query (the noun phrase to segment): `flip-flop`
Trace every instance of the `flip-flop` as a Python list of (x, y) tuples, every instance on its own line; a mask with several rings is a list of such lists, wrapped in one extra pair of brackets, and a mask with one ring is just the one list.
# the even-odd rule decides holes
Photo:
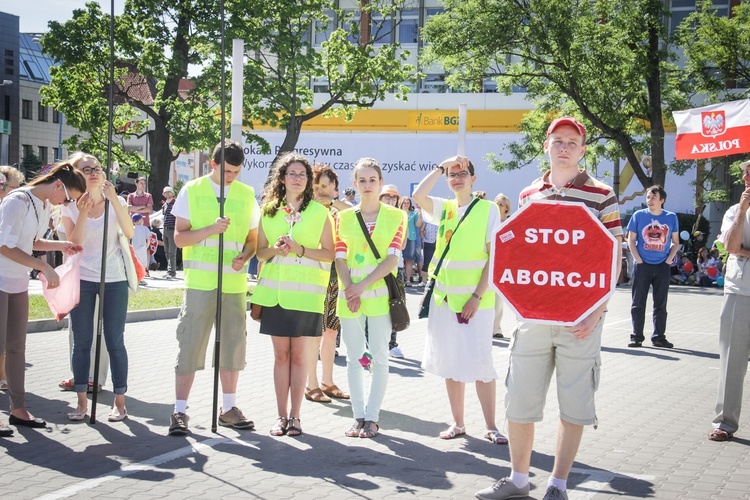
[(466, 434), (465, 426), (461, 426), (451, 425), (447, 430), (440, 432), (439, 437), (445, 440), (452, 439), (458, 436)]
[(508, 445), (508, 439), (504, 436), (497, 430), (493, 429), (494, 430), (488, 430), (484, 437), (493, 443), (499, 445)]

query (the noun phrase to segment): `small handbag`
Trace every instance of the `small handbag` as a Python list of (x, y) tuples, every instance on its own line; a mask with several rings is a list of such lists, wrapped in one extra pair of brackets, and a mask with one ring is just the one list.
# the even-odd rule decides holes
[(450, 241), (447, 244), (436, 266), (435, 271), (425, 288), (425, 290), (418, 315), (420, 319), (428, 318), (431, 299), (437, 276), (441, 268), (443, 261), (449, 250), (451, 242), (462, 222), (469, 214), (472, 209), (480, 199), (475, 197), (459, 221), (454, 231)]
[(118, 227), (118, 241), (123, 259), (124, 267), (129, 289), (137, 293), (140, 281), (146, 276), (146, 270), (137, 258), (134, 249), (127, 238), (122, 231)]
[[(407, 329), (410, 325), (410, 319), (406, 304), (405, 288), (403, 282), (389, 272), (384, 278), (389, 296), (389, 306), (393, 330), (397, 332)], [(360, 210), (356, 208), (356, 214), (361, 227), (375, 258), (379, 260), (380, 256), (371, 238)]]

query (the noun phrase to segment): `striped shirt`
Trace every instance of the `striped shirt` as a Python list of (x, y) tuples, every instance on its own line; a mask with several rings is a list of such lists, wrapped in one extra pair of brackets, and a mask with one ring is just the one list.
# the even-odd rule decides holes
[(621, 237), (623, 233), (619, 211), (619, 206), (613, 188), (593, 178), (585, 171), (580, 171), (574, 180), (559, 189), (552, 185), (549, 181), (549, 170), (542, 177), (537, 179), (528, 187), (522, 191), (519, 197), (519, 208), (533, 200), (546, 200), (581, 202), (595, 215), (610, 232), (614, 237)]
[(171, 212), (175, 202), (174, 198), (169, 202), (165, 202), (163, 206), (164, 224), (164, 228), (175, 228), (175, 216)]

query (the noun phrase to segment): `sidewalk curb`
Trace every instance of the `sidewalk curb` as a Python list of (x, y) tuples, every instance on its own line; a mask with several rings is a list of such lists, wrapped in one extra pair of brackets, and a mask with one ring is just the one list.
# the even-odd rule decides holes
[[(173, 319), (178, 317), (181, 307), (173, 307), (171, 308), (164, 308), (158, 309), (129, 311), (127, 314), (126, 323), (132, 323), (158, 320)], [(68, 316), (61, 321), (57, 321), (53, 318), (28, 321), (27, 333), (37, 333), (51, 331), (57, 331), (68, 328)], [(250, 311), (250, 303), (248, 299), (247, 306), (247, 310)]]

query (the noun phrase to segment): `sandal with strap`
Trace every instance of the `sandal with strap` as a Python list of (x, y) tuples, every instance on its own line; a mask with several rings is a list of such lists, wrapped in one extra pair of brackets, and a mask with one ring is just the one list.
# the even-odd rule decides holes
[[(288, 421), (288, 425), (286, 429), (286, 435), (290, 437), (294, 437), (302, 435), (301, 423), (300, 418), (296, 417), (290, 417)], [(295, 426), (295, 420), (298, 423)]]
[(484, 437), (494, 444), (500, 445), (504, 445), (508, 444), (508, 439), (504, 436), (497, 430), (493, 429), (494, 430), (488, 430)]
[(343, 399), (350, 399), (350, 395), (344, 392), (334, 384), (329, 386), (321, 383), (321, 387), (324, 394), (332, 398)]
[(314, 389), (306, 389), (305, 394), (305, 398), (310, 401), (322, 403), (329, 403), (333, 400), (329, 397), (319, 388)]
[(3, 379), (4, 380), (0, 380), (0, 391), (7, 391), (9, 388), (7, 381)]
[(716, 428), (711, 431), (708, 437), (709, 440), (720, 442), (728, 441), (733, 438), (733, 434), (730, 433), (720, 428)]
[(345, 432), (345, 436), (350, 437), (359, 437), (360, 432), (364, 426), (364, 418), (357, 418), (350, 428)]
[(362, 438), (372, 438), (376, 437), (379, 433), (379, 426), (376, 422), (370, 421), (364, 421), (364, 427), (360, 430), (359, 437)]
[(73, 379), (63, 379), (58, 385), (59, 388), (64, 391), (74, 391), (74, 383)]
[(271, 428), (270, 433), (273, 436), (282, 436), (286, 434), (287, 430), (287, 425), (288, 421), (287, 418), (279, 416), (277, 420), (277, 423)]
[(447, 440), (452, 439), (458, 436), (466, 434), (465, 426), (456, 426), (455, 424), (450, 426), (447, 430), (440, 432), (439, 437), (442, 439)]

